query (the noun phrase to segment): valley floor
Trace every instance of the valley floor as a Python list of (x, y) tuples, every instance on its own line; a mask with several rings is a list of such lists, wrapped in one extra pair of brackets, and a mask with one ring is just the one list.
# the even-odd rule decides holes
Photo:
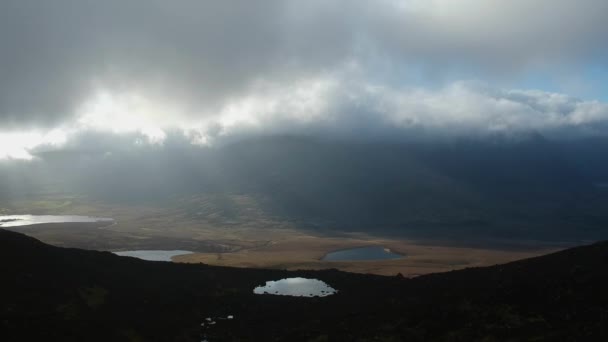
[[(49, 215), (74, 214), (115, 218), (115, 223), (85, 223), (45, 224), (9, 229), (27, 234), (52, 245), (97, 250), (117, 251), (138, 250), (188, 250), (196, 253), (174, 257), (173, 261), (188, 263), (203, 263), (212, 265), (295, 270), (300, 269), (316, 270), (333, 268), (351, 272), (384, 275), (395, 275), (399, 273), (407, 277), (471, 267), (494, 265), (549, 253), (570, 246), (522, 241), (508, 244), (486, 243), (469, 244), (447, 240), (417, 240), (398, 237), (389, 238), (362, 232), (357, 233), (321, 232), (303, 229), (292, 223), (267, 216), (246, 198), (235, 198), (245, 213), (233, 220), (226, 220), (213, 209), (206, 208), (207, 202), (197, 199), (194, 204), (179, 203), (174, 206), (121, 206), (104, 203), (65, 199), (58, 196), (48, 200), (17, 202), (10, 208), (2, 210), (6, 214), (45, 214)], [(361, 246), (381, 246), (406, 257), (401, 259), (369, 261), (322, 261), (325, 255), (333, 251)], [(193, 213), (193, 206), (207, 210)]]

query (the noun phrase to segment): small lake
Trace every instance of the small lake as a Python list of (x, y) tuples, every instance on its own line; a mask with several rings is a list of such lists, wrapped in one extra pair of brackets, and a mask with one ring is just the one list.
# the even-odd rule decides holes
[(38, 224), (53, 223), (85, 223), (106, 222), (110, 223), (115, 221), (110, 218), (104, 218), (84, 216), (64, 215), (7, 215), (5, 216), (0, 216), (0, 227), (11, 227), (26, 226)]
[(287, 278), (276, 281), (267, 281), (264, 286), (258, 286), (253, 290), (254, 294), (263, 294), (287, 296), (306, 297), (323, 297), (335, 294), (337, 291), (321, 280), (296, 277), (294, 278)]
[(133, 250), (135, 251), (130, 251), (112, 252), (115, 254), (121, 256), (135, 257), (136, 258), (149, 261), (164, 261), (171, 262), (174, 256), (191, 254), (195, 253), (191, 251), (179, 250)]
[(390, 249), (379, 246), (368, 246), (366, 247), (362, 247), (339, 250), (327, 254), (320, 260), (327, 261), (360, 261), (383, 260), (399, 259), (404, 257), (403, 255), (397, 254), (390, 251)]

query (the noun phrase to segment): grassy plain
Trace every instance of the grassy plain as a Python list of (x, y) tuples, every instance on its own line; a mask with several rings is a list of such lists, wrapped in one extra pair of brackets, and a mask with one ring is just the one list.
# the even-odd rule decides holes
[[(48, 243), (60, 246), (113, 251), (143, 249), (182, 249), (194, 251), (196, 254), (177, 256), (173, 261), (180, 262), (242, 267), (289, 269), (321, 269), (334, 268), (350, 272), (412, 276), (472, 267), (493, 265), (544, 254), (555, 251), (557, 247), (549, 245), (526, 246), (526, 248), (510, 248), (479, 244), (470, 246), (443, 241), (420, 241), (404, 238), (387, 238), (366, 233), (329, 233), (300, 229), (296, 224), (267, 215), (250, 197), (237, 195), (196, 196), (172, 199), (166, 203), (138, 205), (88, 201), (84, 199), (54, 195), (47, 198), (17, 202), (1, 206), (0, 211), (5, 214), (54, 214), (85, 215), (114, 218), (116, 223), (110, 225), (90, 224), (52, 224), (13, 228)], [(395, 260), (340, 262), (321, 261), (325, 254), (335, 250), (370, 245), (382, 246), (406, 257)]]

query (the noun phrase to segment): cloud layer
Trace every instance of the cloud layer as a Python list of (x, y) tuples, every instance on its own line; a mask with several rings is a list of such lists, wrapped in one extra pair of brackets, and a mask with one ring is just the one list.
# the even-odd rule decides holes
[(539, 91), (498, 89), (476, 82), (456, 82), (440, 89), (410, 88), (394, 88), (347, 79), (323, 78), (291, 85), (285, 88), (281, 85), (261, 85), (250, 94), (237, 99), (215, 112), (196, 117), (184, 111), (180, 106), (156, 102), (136, 94), (121, 94), (101, 93), (80, 107), (74, 120), (51, 130), (40, 130), (28, 133), (0, 133), (0, 158), (32, 159), (31, 152), (38, 149), (59, 148), (67, 145), (76, 148), (78, 144), (95, 146), (100, 144), (82, 136), (118, 135), (130, 137), (131, 144), (162, 145), (169, 136), (180, 136), (191, 144), (208, 145), (245, 136), (295, 134), (318, 135), (354, 139), (404, 139), (454, 137), (499, 133), (536, 131), (557, 138), (568, 138), (594, 135), (605, 136), (608, 119), (608, 105), (597, 101), (583, 101), (566, 95)]
[(216, 1), (70, 0), (43, 1), (7, 0), (0, 3), (0, 143), (0, 156), (25, 156), (39, 145), (61, 145), (84, 132), (141, 135), (143, 141), (160, 145), (171, 132), (180, 132), (199, 145), (222, 137), (258, 133), (324, 133), (342, 135), (374, 136), (426, 132), (446, 134), (515, 129), (601, 134), (607, 114), (606, 104), (595, 101), (582, 101), (566, 95), (530, 90), (510, 90), (505, 85), (532, 72), (574, 73), (590, 65), (607, 68), (608, 2), (600, 0), (540, 0), (536, 1), (462, 0), (381, 0), (377, 1), (315, 0)]

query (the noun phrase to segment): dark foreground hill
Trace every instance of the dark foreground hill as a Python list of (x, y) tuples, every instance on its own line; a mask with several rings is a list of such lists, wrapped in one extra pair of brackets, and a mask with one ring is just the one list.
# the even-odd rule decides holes
[[(409, 279), (353, 274), (336, 271), (288, 271), (243, 269), (144, 261), (116, 256), (110, 253), (53, 247), (21, 234), (0, 229), (0, 341), (202, 341), (201, 324), (207, 317), (234, 315), (233, 320), (220, 320), (204, 332), (209, 341), (466, 341), (545, 340), (562, 341), (608, 340), (608, 243), (598, 243), (532, 259), (491, 267), (464, 270)], [(323, 280), (340, 291), (337, 295), (323, 298), (299, 298), (252, 294), (252, 288), (268, 281), (291, 276), (313, 277)]]

